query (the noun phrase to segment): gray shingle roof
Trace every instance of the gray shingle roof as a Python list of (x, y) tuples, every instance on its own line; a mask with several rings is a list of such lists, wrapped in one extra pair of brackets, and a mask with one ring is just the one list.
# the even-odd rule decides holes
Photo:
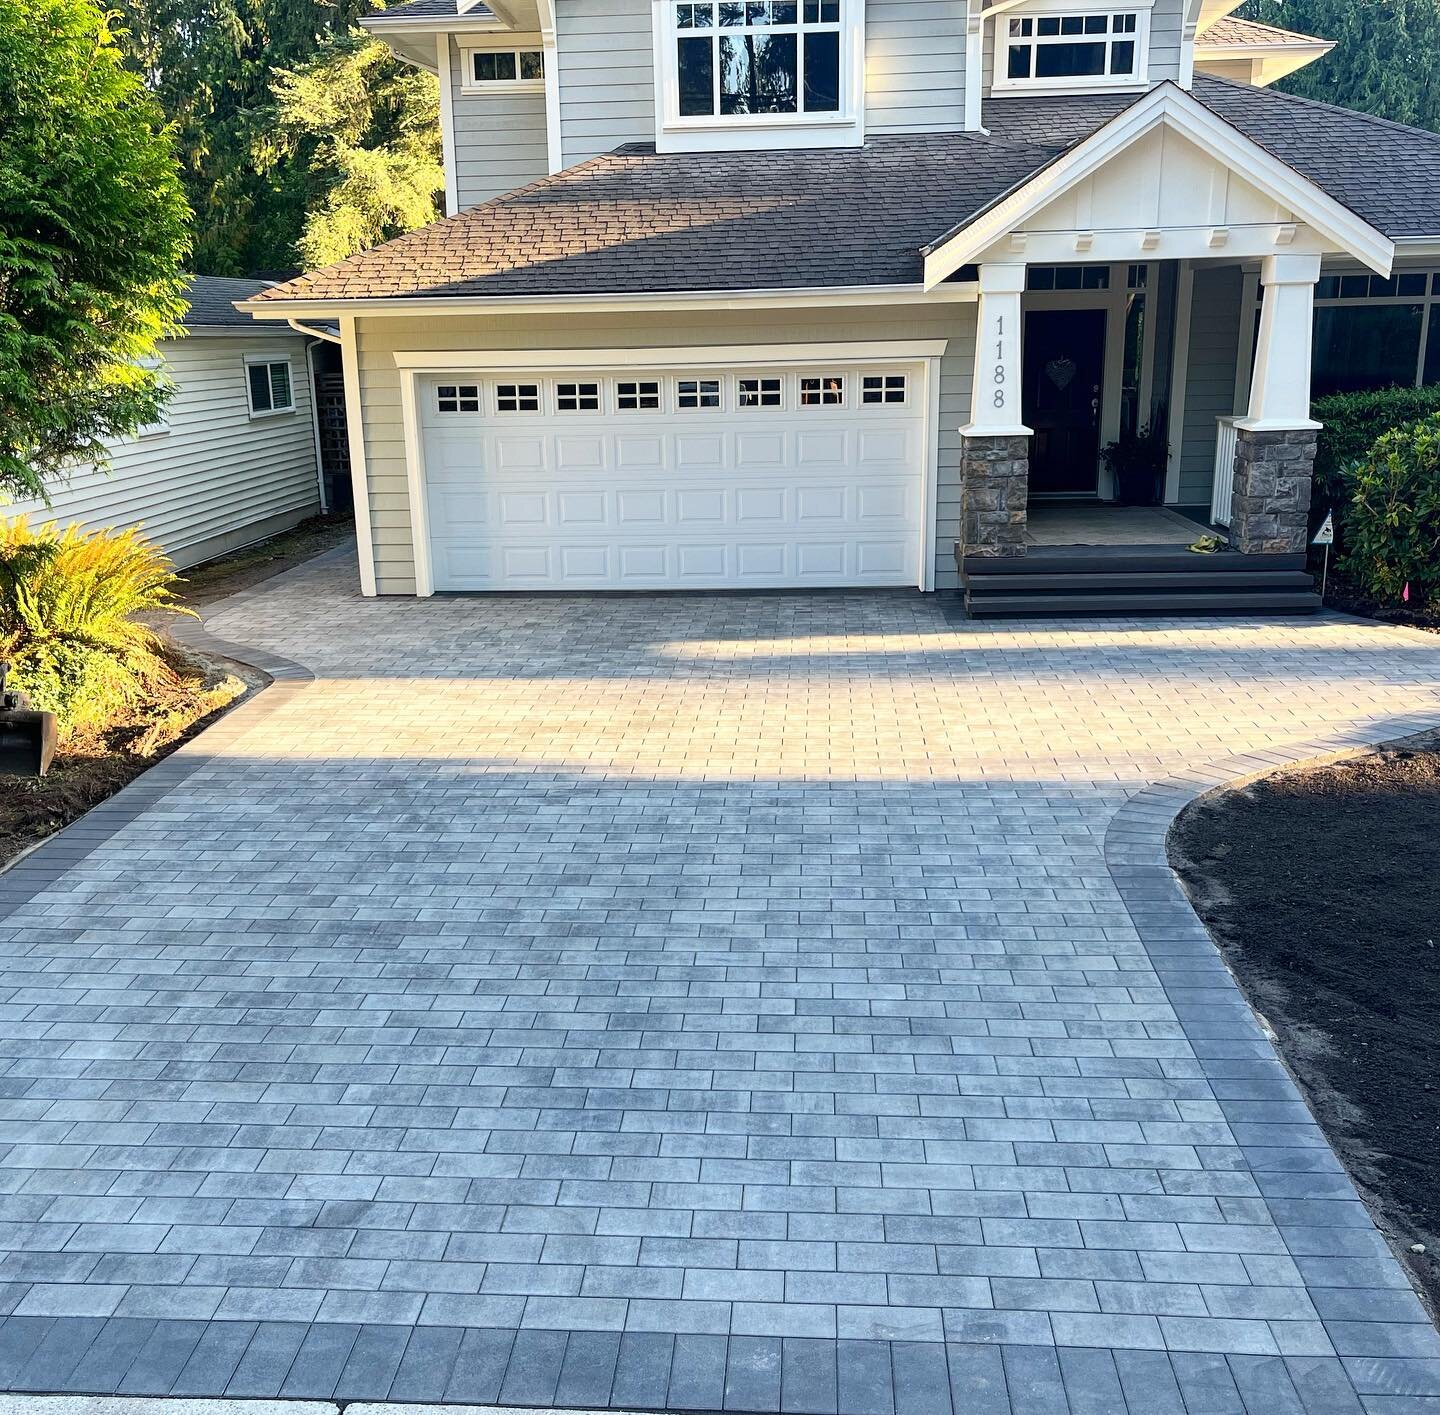
[[(630, 145), (263, 293), (261, 300), (497, 296), (787, 289), (918, 283), (922, 274), (921, 249), (981, 211), (1138, 98), (1101, 94), (1058, 98), (1005, 98), (986, 105), (987, 132), (872, 137), (862, 148), (660, 155), (650, 145)], [(1212, 110), (1391, 237), (1440, 234), (1440, 137), (1334, 107), (1200, 75), (1193, 94)]]
[(1224, 15), (1197, 36), (1197, 42), (1206, 46), (1285, 46), (1295, 44), (1334, 44), (1330, 41), (1257, 22)]
[[(395, 5), (364, 17), (362, 23), (378, 20), (384, 22), (410, 20), (452, 19), (461, 16), (458, 0), (409, 0), (406, 4)], [(492, 11), (484, 3), (478, 3), (463, 13), (466, 19), (487, 20), (494, 18)]]
[(265, 289), (267, 284), (259, 280), (200, 276), (192, 276), (186, 292), (189, 305), (181, 323), (188, 328), (233, 327), (242, 329), (254, 327), (254, 321), (234, 308), (234, 301), (250, 299)]

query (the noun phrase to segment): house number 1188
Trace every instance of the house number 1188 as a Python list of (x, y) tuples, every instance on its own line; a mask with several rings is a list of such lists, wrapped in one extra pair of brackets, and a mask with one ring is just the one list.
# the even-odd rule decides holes
[(1002, 410), (1006, 405), (1005, 383), (1007, 378), (1004, 357), (1004, 315), (997, 317), (995, 355), (997, 361), (993, 373), (994, 390), (993, 395), (993, 408)]

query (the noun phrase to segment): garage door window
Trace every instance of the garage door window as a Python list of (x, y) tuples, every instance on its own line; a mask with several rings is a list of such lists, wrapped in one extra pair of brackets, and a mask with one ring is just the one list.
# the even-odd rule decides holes
[(782, 386), (780, 377), (773, 378), (743, 378), (739, 380), (739, 407), (744, 408), (777, 407), (782, 405)]
[(480, 409), (480, 394), (478, 385), (440, 385), (437, 389), (437, 408), (440, 413), (478, 413)]
[(862, 381), (862, 403), (869, 405), (885, 404), (892, 405), (904, 405), (907, 397), (907, 377), (903, 374), (891, 375), (866, 375)]
[(658, 410), (661, 406), (659, 381), (643, 380), (641, 381), (619, 381), (616, 385), (616, 406), (619, 411), (637, 411)]
[(718, 409), (721, 405), (720, 381), (716, 379), (681, 379), (677, 385), (677, 404), (682, 409)]
[(563, 382), (556, 385), (557, 410), (561, 412), (573, 412), (598, 411), (600, 407), (599, 382)]
[(815, 377), (801, 377), (800, 382), (800, 406), (805, 407), (843, 406), (845, 382), (843, 375), (832, 374)]
[(496, 385), (497, 411), (501, 413), (515, 413), (538, 412), (540, 408), (539, 384), (534, 383), (502, 383)]

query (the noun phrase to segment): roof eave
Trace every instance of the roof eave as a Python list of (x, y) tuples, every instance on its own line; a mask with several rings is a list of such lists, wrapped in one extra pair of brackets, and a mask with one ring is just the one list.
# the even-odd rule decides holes
[(675, 290), (486, 296), (384, 296), (310, 299), (276, 298), (239, 302), (236, 308), (260, 321), (352, 315), (381, 316), (446, 313), (566, 311), (604, 313), (612, 310), (762, 308), (778, 308), (907, 303), (967, 302), (976, 298), (972, 283), (952, 282), (940, 290), (927, 291), (920, 282), (849, 286), (813, 286), (773, 289), (679, 291)]

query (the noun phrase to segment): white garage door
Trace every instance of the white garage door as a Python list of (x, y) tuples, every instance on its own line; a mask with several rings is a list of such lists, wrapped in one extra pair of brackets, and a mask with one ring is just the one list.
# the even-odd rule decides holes
[(434, 587), (438, 590), (610, 589), (829, 586), (915, 586), (920, 579), (925, 449), (921, 367), (840, 367), (819, 369), (623, 371), (552, 375), (445, 374), (422, 379), (417, 390), (424, 433), (424, 468)]

